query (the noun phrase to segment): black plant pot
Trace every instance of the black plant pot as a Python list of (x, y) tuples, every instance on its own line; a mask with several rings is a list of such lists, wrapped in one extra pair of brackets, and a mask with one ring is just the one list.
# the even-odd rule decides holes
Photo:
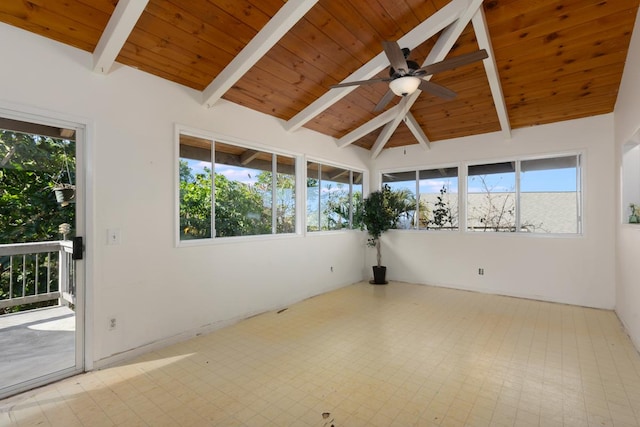
[(389, 283), (386, 280), (386, 266), (374, 266), (372, 267), (373, 271), (374, 279), (369, 283), (374, 284), (380, 285)]

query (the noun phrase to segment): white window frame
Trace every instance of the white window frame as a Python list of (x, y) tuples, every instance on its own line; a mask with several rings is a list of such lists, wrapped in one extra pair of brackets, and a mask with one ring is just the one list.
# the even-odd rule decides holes
[[(265, 144), (261, 144), (235, 137), (214, 132), (210, 132), (182, 125), (176, 124), (174, 128), (174, 230), (175, 247), (187, 247), (237, 242), (237, 241), (258, 240), (281, 239), (301, 237), (303, 234), (302, 230), (304, 216), (300, 207), (305, 205), (302, 197), (306, 195), (300, 190), (301, 181), (300, 177), (305, 175), (299, 169), (306, 166), (303, 155), (293, 152), (272, 147)], [(179, 173), (180, 155), (180, 134), (187, 135), (208, 140), (212, 143), (211, 157), (212, 177), (215, 173), (215, 141), (271, 154), (285, 156), (294, 158), (296, 171), (295, 176), (296, 191), (295, 200), (296, 213), (295, 218), (296, 224), (294, 233), (273, 233), (256, 235), (215, 237), (215, 197), (213, 193), (215, 189), (212, 178), (211, 221), (212, 237), (200, 239), (186, 240), (180, 240), (180, 177)], [(273, 206), (272, 208), (272, 230), (273, 226)]]
[[(467, 189), (468, 167), (487, 164), (511, 162), (516, 162), (515, 175), (515, 188), (516, 232), (492, 233), (495, 235), (504, 236), (515, 235), (520, 236), (564, 238), (571, 237), (580, 237), (584, 236), (584, 230), (585, 220), (584, 216), (585, 208), (584, 200), (585, 184), (584, 176), (585, 172), (585, 162), (586, 154), (584, 150), (579, 150), (575, 151), (571, 151), (533, 155), (513, 156), (496, 159), (485, 159), (481, 161), (477, 161), (463, 162), (463, 166), (459, 171), (460, 180), (464, 172), (464, 229), (460, 221), (460, 230), (465, 233), (475, 235), (487, 235), (483, 232), (469, 231), (467, 225), (468, 212), (467, 211)], [(549, 159), (576, 156), (577, 158), (576, 185), (577, 207), (577, 229), (575, 233), (528, 233), (520, 231), (521, 220), (520, 205), (520, 164), (524, 161)]]
[(352, 177), (354, 172), (362, 174), (362, 189), (363, 199), (368, 190), (368, 171), (355, 167), (349, 165), (323, 159), (312, 156), (304, 156), (304, 164), (302, 178), (302, 186), (304, 194), (303, 203), (304, 208), (302, 213), (304, 218), (303, 230), (305, 235), (318, 235), (330, 233), (342, 233), (356, 230), (358, 229), (353, 228), (352, 217), (353, 212), (350, 212), (350, 227), (338, 230), (326, 230), (308, 231), (307, 216), (307, 187), (306, 183), (308, 178), (308, 162), (349, 170), (350, 174), (350, 185), (349, 192), (350, 200), (352, 200)]
[[(433, 170), (451, 168), (457, 168), (458, 172), (458, 220), (458, 230), (421, 229), (417, 227), (406, 229), (392, 229), (396, 232), (413, 232), (446, 233), (448, 234), (460, 232), (462, 229), (463, 216), (466, 227), (466, 209), (465, 211), (465, 215), (462, 215), (462, 208), (463, 210), (462, 199), (461, 194), (463, 194), (461, 187), (461, 176), (463, 165), (460, 161), (455, 163), (450, 163), (422, 166), (417, 166), (410, 168), (395, 168), (380, 170), (379, 173), (379, 178), (378, 189), (381, 189), (384, 184), (383, 179), (383, 174), (389, 174), (405, 172), (415, 172), (415, 191), (416, 199), (420, 198), (419, 187), (419, 172), (423, 170)], [(466, 167), (464, 171), (466, 175)]]
[(521, 161), (548, 159), (563, 157), (576, 156), (578, 162), (576, 175), (577, 211), (577, 231), (573, 233), (527, 233), (519, 231), (506, 233), (491, 233), (496, 236), (526, 236), (534, 238), (566, 238), (583, 237), (585, 233), (585, 214), (586, 210), (584, 197), (586, 183), (585, 178), (586, 150), (575, 150), (550, 153), (524, 155), (468, 161), (431, 165), (419, 165), (408, 168), (402, 167), (378, 170), (378, 187), (382, 189), (383, 181), (383, 175), (402, 172), (416, 172), (416, 195), (419, 196), (419, 171), (454, 167), (458, 167), (458, 230), (450, 230), (446, 231), (438, 230), (413, 228), (407, 229), (394, 229), (393, 232), (404, 232), (453, 233), (457, 232), (472, 235), (487, 235), (487, 233), (472, 231), (468, 231), (467, 194), (468, 166), (508, 162), (516, 162), (516, 201), (516, 227), (520, 226), (520, 185), (519, 170)]

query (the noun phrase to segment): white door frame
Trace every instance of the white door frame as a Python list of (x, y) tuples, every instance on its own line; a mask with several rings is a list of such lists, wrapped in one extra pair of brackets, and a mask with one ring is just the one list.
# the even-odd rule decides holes
[(92, 316), (91, 304), (89, 304), (91, 292), (90, 280), (92, 268), (92, 257), (93, 251), (90, 246), (93, 224), (92, 194), (91, 155), (91, 129), (90, 120), (28, 106), (9, 103), (0, 101), (0, 116), (21, 121), (76, 130), (76, 201), (75, 205), (76, 213), (76, 235), (83, 237), (85, 249), (83, 260), (75, 261), (76, 285), (76, 305), (75, 366), (21, 383), (6, 390), (13, 394), (78, 374), (93, 368), (91, 339), (92, 331), (87, 326), (91, 324)]

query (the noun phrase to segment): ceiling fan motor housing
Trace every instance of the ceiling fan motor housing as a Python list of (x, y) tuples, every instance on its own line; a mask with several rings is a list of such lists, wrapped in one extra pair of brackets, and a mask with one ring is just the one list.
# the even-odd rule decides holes
[(389, 68), (389, 76), (393, 79), (405, 76), (406, 75), (414, 75), (415, 71), (419, 69), (421, 67), (416, 62), (411, 60), (407, 60), (407, 65), (409, 69), (410, 70), (406, 70), (406, 72), (402, 73), (402, 70), (396, 72), (396, 70), (392, 67)]

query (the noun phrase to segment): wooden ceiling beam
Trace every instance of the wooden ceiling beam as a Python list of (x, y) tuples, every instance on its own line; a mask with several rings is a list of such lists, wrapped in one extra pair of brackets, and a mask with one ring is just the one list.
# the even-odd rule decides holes
[(418, 142), (421, 147), (426, 150), (430, 149), (430, 142), (429, 140), (413, 115), (408, 111), (405, 117), (405, 123)]
[[(482, 5), (483, 0), (470, 0), (466, 9), (458, 19), (444, 30), (425, 60), (422, 67), (444, 60), (449, 52), (477, 11)], [(388, 123), (379, 136), (371, 150), (372, 152), (371, 157), (375, 159), (379, 154), (395, 131), (397, 127), (404, 118), (401, 112), (395, 119)], [(406, 104), (405, 111), (409, 111), (411, 107), (416, 101), (422, 91), (419, 90), (406, 97)], [(432, 76), (425, 76), (424, 80), (430, 80)]]
[(488, 57), (482, 61), (485, 68), (495, 107), (503, 134), (506, 139), (511, 139), (511, 128), (504, 96), (501, 85), (496, 62), (483, 8), (481, 6), (474, 15), (472, 19), (472, 23), (478, 44), (480, 49), (484, 49), (488, 52)]
[(245, 166), (257, 158), (260, 153), (259, 151), (253, 150), (246, 150), (240, 157), (240, 164), (244, 166)]
[(203, 104), (210, 108), (252, 67), (310, 10), (319, 0), (299, 0), (286, 2), (274, 16), (242, 50), (214, 79), (203, 91)]
[[(412, 49), (421, 44), (454, 22), (465, 10), (468, 0), (453, 0), (398, 40), (399, 45)], [(344, 97), (359, 86), (351, 86), (330, 90), (286, 122), (285, 129), (292, 132), (298, 129), (310, 120), (317, 116)], [(342, 83), (370, 79), (381, 71), (389, 66), (389, 62), (385, 54), (381, 52), (342, 81)]]
[(366, 135), (384, 125), (390, 121), (400, 113), (400, 106), (398, 105), (383, 113), (361, 126), (345, 135), (336, 141), (336, 143), (339, 148), (343, 148), (351, 144)]
[(133, 29), (143, 12), (149, 0), (120, 0), (116, 6), (114, 11), (97, 44), (93, 54), (93, 71), (104, 74), (108, 74), (116, 58), (122, 49)]

